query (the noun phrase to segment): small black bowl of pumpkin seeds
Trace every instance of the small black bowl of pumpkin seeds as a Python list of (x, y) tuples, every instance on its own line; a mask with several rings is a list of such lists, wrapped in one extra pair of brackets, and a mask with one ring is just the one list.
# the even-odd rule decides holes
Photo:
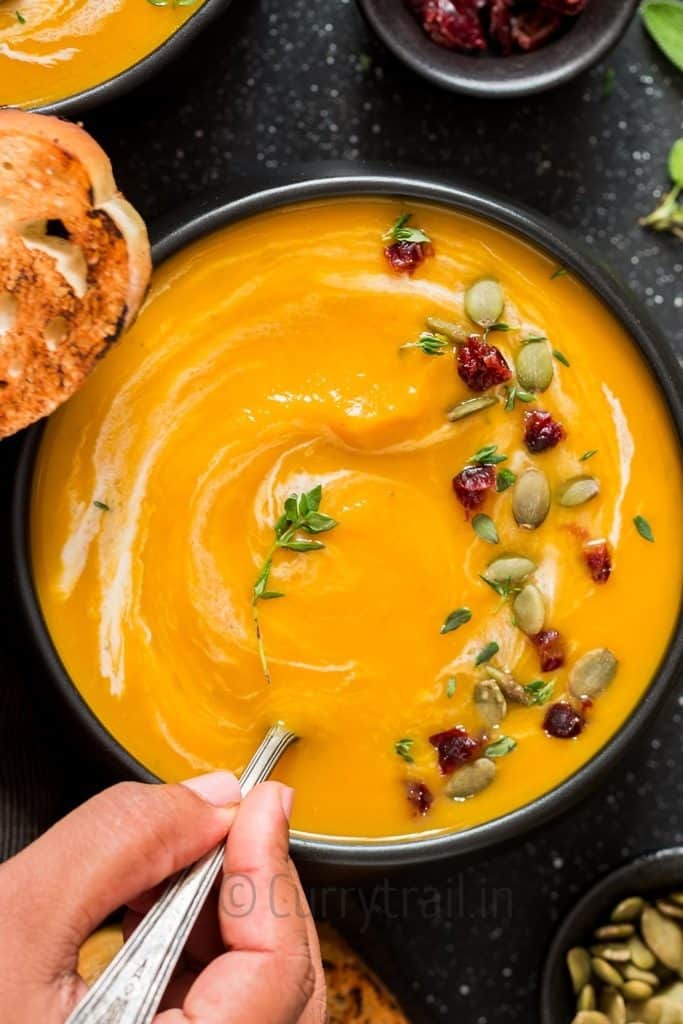
[(683, 1024), (683, 846), (643, 856), (606, 876), (577, 903), (562, 924), (550, 948), (541, 984), (541, 1024)]

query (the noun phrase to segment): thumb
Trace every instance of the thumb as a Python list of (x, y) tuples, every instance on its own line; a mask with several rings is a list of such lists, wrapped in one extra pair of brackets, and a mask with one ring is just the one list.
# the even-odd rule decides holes
[(199, 858), (226, 836), (235, 813), (231, 806), (241, 799), (237, 778), (226, 772), (218, 772), (178, 785), (158, 785), (123, 783), (102, 792), (68, 815), (5, 866), (13, 877), (5, 879), (19, 901), (30, 893), (30, 914), (16, 914), (15, 920), (30, 931), (27, 941), (45, 946), (45, 959), (53, 961), (56, 954), (66, 968), (65, 956), (72, 957), (83, 940), (114, 910)]

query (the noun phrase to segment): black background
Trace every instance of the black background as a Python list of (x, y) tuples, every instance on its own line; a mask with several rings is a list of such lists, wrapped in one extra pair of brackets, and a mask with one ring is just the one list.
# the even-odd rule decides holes
[[(437, 170), (454, 181), (481, 184), (541, 211), (575, 230), (650, 308), (670, 344), (683, 354), (683, 242), (643, 231), (636, 222), (667, 184), (666, 157), (673, 140), (683, 134), (682, 77), (654, 48), (637, 21), (603, 65), (557, 91), (527, 100), (488, 102), (442, 92), (401, 67), (371, 35), (351, 0), (259, 0), (234, 6), (170, 68), (137, 92), (84, 118), (85, 124), (110, 153), (121, 187), (148, 220), (254, 166), (283, 171), (290, 164), (323, 159), (368, 160)], [(415, 1023), (451, 1020), (468, 1024), (535, 1022), (538, 972), (556, 921), (595, 877), (636, 853), (683, 842), (680, 810), (683, 785), (681, 770), (681, 688), (671, 695), (656, 725), (596, 795), (577, 810), (516, 847), (471, 861), (424, 868), (384, 888), (365, 885), (363, 892), (311, 890), (318, 911), (327, 911), (400, 993)], [(83, 753), (51, 699), (17, 622), (8, 548), (2, 586), (0, 758), (0, 855), (12, 852), (69, 805), (103, 783), (104, 776)], [(1, 506), (6, 517), (17, 440), (0, 449)], [(647, 580), (633, 580), (634, 601)], [(374, 900), (372, 914), (365, 914), (362, 900)], [(600, 338), (589, 339), (599, 359)], [(358, 798), (373, 800), (371, 789)]]

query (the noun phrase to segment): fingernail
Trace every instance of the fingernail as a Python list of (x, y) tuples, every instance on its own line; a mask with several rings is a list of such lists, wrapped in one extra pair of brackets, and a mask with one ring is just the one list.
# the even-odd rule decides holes
[(224, 771), (217, 771), (187, 780), (182, 783), (209, 804), (221, 807), (237, 803), (241, 800), (241, 793), (238, 780), (232, 773)]
[(288, 822), (291, 818), (294, 800), (294, 790), (288, 786), (280, 785), (280, 797), (283, 810)]

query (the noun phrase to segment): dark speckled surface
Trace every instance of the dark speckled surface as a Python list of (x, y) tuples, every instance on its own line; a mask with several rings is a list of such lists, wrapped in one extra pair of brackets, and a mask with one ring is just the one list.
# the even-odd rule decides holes
[[(84, 121), (111, 154), (121, 186), (149, 219), (253, 164), (270, 169), (320, 158), (408, 163), (486, 186), (522, 201), (573, 228), (645, 301), (671, 341), (683, 354), (683, 242), (644, 233), (636, 223), (666, 183), (665, 157), (673, 140), (683, 133), (683, 78), (656, 52), (636, 23), (607, 63), (554, 93), (522, 101), (487, 102), (442, 93), (398, 65), (370, 35), (351, 0), (261, 0), (249, 4), (237, 2), (184, 59), (138, 92), (86, 117)], [(681, 689), (669, 699), (654, 729), (597, 795), (570, 815), (519, 846), (467, 864), (431, 867), (384, 888), (313, 892), (317, 909), (334, 917), (400, 991), (415, 1022), (450, 1020), (462, 1024), (530, 1024), (535, 1021), (538, 969), (558, 917), (596, 877), (635, 853), (682, 842)], [(8, 580), (4, 580), (4, 651), (22, 668), (19, 687), (5, 685), (0, 730), (3, 747), (0, 794), (3, 809), (14, 808), (15, 835), (23, 840), (70, 802), (100, 783), (53, 712), (45, 712), (41, 675), (27, 665), (25, 643), (14, 627)], [(0, 489), (9, 488), (15, 444), (8, 443), (0, 451)], [(21, 764), (31, 765), (32, 788), (17, 799)], [(614, 89), (606, 89), (608, 67), (614, 69)]]

